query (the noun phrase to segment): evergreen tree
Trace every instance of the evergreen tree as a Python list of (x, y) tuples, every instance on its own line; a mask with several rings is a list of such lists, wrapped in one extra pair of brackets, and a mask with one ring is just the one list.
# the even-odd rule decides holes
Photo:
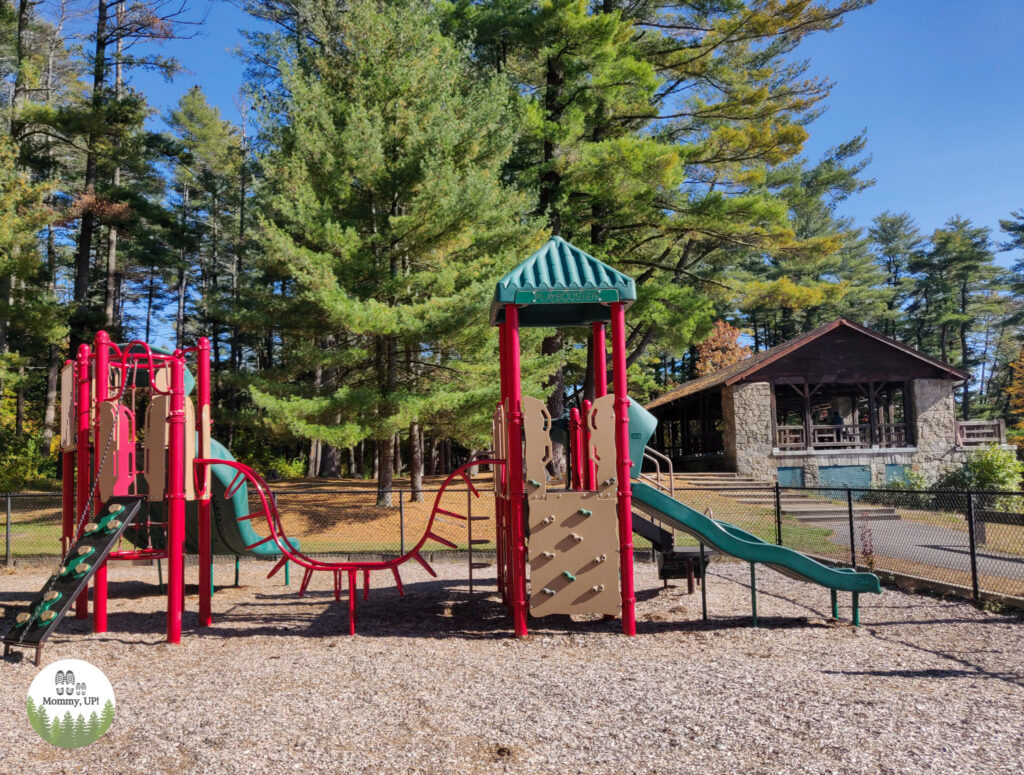
[(104, 734), (110, 727), (113, 722), (115, 713), (115, 709), (112, 701), (108, 699), (105, 703), (100, 716), (99, 727), (98, 726), (100, 735)]
[(272, 284), (259, 309), (284, 342), (273, 380), (260, 379), (251, 393), (270, 421), (298, 436), (344, 448), (370, 435), (378, 443), (380, 504), (390, 505), (395, 436), (413, 423), (425, 424), (445, 414), (472, 415), (478, 428), (486, 428), (496, 400), (495, 338), (487, 323), (486, 309), (494, 282), (539, 231), (522, 217), (527, 203), (502, 186), (500, 171), (510, 152), (516, 120), (503, 81), (474, 74), (455, 45), (441, 34), (428, 8), (418, 3), (385, 6), (361, 1), (344, 11), (325, 7), (311, 25), (313, 44), (287, 72), (288, 106), (283, 122), (271, 116), (265, 130), (279, 145), (264, 161), (266, 188), (261, 230), (265, 274)]
[(869, 233), (876, 263), (883, 274), (888, 291), (886, 302), (886, 313), (879, 322), (880, 331), (890, 337), (900, 338), (903, 331), (903, 310), (913, 285), (910, 269), (913, 258), (920, 250), (924, 241), (912, 217), (907, 213), (893, 213), (886, 211), (875, 217)]
[[(911, 264), (915, 284), (908, 310), (911, 314), (913, 335), (918, 348), (970, 371), (977, 363), (973, 335), (977, 332), (979, 317), (999, 310), (1003, 303), (1000, 288), (1000, 272), (995, 264), (988, 228), (976, 227), (966, 218), (954, 216), (931, 236), (929, 249), (915, 257)], [(971, 419), (971, 380), (963, 385), (960, 408), (964, 419)]]

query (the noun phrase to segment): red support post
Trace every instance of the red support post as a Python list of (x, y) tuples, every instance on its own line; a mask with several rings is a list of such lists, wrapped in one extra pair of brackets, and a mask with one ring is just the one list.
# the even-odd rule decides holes
[(605, 327), (604, 322), (593, 322), (592, 327), (592, 341), (593, 367), (595, 391), (595, 398), (600, 398), (608, 393), (607, 376), (607, 361)]
[[(211, 505), (210, 466), (203, 465), (201, 469), (201, 476), (197, 482), (198, 508), (199, 576), (199, 626), (204, 627), (212, 625), (212, 558), (211, 535)], [(197, 420), (199, 425), (199, 457), (210, 458), (210, 429), (211, 395), (210, 342), (208, 338), (200, 337), (198, 344)], [(195, 472), (186, 472), (186, 474), (195, 476)]]
[(591, 441), (590, 418), (593, 403), (589, 400), (583, 400), (583, 407), (582, 429), (583, 439), (583, 445), (584, 449), (582, 457), (584, 481), (583, 489), (588, 491), (596, 489), (596, 467), (591, 452)]
[(571, 409), (569, 421), (569, 431), (572, 469), (571, 474), (571, 489), (578, 490), (583, 489), (583, 474), (584, 452), (583, 432), (579, 410), (575, 407)]
[(180, 644), (184, 596), (183, 573), (183, 558), (185, 515), (184, 463), (185, 435), (184, 352), (178, 348), (171, 359), (169, 427), (167, 491), (165, 501), (167, 505), (168, 523), (168, 578), (167, 643)]
[[(89, 345), (83, 344), (79, 346), (76, 368), (77, 412), (76, 485), (77, 493), (73, 528), (71, 538), (72, 544), (77, 538), (83, 513), (88, 515), (90, 491), (90, 485), (92, 478), (90, 467), (90, 432), (92, 413), (91, 399), (92, 400), (90, 367), (91, 357), (91, 349)], [(85, 619), (88, 615), (88, 595), (86, 587), (76, 600), (76, 618)]]
[(614, 393), (616, 457), (617, 461), (617, 484), (620, 551), (620, 575), (622, 606), (622, 628), (626, 635), (636, 635), (633, 564), (632, 520), (630, 471), (632, 464), (629, 458), (629, 422), (628, 411), (630, 400), (627, 393), (625, 319), (625, 307), (621, 301), (611, 304), (613, 372)]
[[(506, 488), (507, 476), (507, 466), (503, 466), (494, 471), (494, 480), (496, 523), (495, 527), (497, 576), (497, 584), (503, 604), (508, 605), (509, 597), (507, 593), (506, 530), (506, 518), (508, 505)], [(499, 343), (500, 407), (504, 410), (508, 409), (507, 397), (508, 393), (507, 324), (503, 322), (498, 325)], [(503, 415), (505, 427), (500, 430), (507, 430), (508, 417)]]
[(507, 472), (510, 507), (508, 518), (511, 523), (510, 535), (512, 539), (511, 569), (510, 573), (512, 614), (516, 637), (525, 637), (527, 632), (526, 571), (526, 552), (524, 523), (523, 432), (523, 417), (521, 405), (520, 352), (518, 309), (515, 304), (506, 304), (507, 345), (510, 411)]
[[(94, 457), (95, 479), (100, 476), (100, 466), (105, 464), (105, 458), (116, 453), (117, 438), (107, 439), (101, 438), (99, 416), (100, 406), (109, 399), (110, 378), (109, 374), (110, 338), (107, 332), (101, 330), (95, 336), (94, 358), (95, 408), (93, 453)], [(105, 560), (95, 571), (93, 585), (93, 633), (105, 633), (107, 629), (107, 561)], [(95, 487), (94, 514), (100, 514), (103, 506), (98, 486)], [(116, 427), (112, 427), (111, 432), (116, 435)]]

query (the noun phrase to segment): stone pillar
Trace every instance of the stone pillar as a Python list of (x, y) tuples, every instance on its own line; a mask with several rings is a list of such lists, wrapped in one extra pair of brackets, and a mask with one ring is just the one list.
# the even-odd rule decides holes
[(727, 466), (735, 470), (737, 474), (767, 481), (773, 480), (775, 476), (775, 467), (772, 455), (773, 447), (771, 410), (771, 384), (759, 382), (724, 387), (722, 391), (723, 431), (724, 455)]
[(916, 467), (931, 480), (962, 456), (955, 452), (955, 403), (951, 381), (940, 379), (915, 379), (910, 383), (914, 420), (914, 441), (918, 452), (914, 455)]

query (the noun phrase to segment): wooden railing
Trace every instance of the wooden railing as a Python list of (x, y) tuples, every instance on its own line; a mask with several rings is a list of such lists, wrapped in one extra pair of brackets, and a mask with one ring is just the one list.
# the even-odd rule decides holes
[(871, 424), (827, 425), (811, 425), (810, 442), (808, 446), (806, 429), (802, 426), (782, 426), (777, 429), (776, 447), (781, 450), (869, 448), (874, 447), (901, 447), (908, 444), (907, 427), (906, 423), (883, 423), (875, 426), (873, 434)]
[(984, 420), (956, 421), (956, 445), (962, 447), (982, 446), (992, 444), (1005, 444), (1005, 424), (1003, 420)]

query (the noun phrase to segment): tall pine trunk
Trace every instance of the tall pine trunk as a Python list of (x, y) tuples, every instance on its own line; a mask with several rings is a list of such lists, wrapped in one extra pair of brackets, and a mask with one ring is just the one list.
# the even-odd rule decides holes
[(423, 499), (422, 487), (423, 473), (423, 443), (420, 425), (416, 422), (411, 422), (409, 430), (409, 454), (410, 486), (411, 490), (410, 501), (420, 503)]
[[(87, 138), (83, 193), (81, 198), (83, 207), (80, 219), (80, 226), (75, 258), (75, 277), (73, 291), (73, 299), (76, 305), (71, 328), (71, 352), (75, 352), (79, 344), (88, 341), (89, 314), (87, 306), (93, 242), (96, 222), (93, 210), (98, 178), (98, 147), (100, 139), (100, 131), (95, 120)], [(108, 30), (108, 0), (99, 0), (97, 7), (95, 45), (93, 60), (93, 77), (91, 103), (93, 118), (99, 115), (105, 103), (105, 85), (107, 70), (106, 46)]]

